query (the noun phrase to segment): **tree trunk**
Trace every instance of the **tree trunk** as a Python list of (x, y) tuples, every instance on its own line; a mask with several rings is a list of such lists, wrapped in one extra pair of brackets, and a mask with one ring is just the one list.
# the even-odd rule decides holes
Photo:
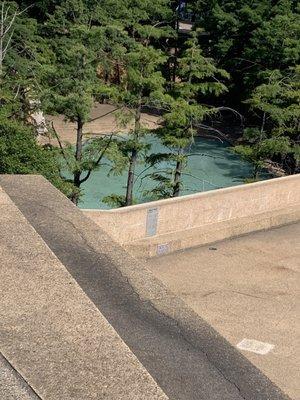
[(3, 52), (4, 48), (3, 43), (4, 45), (4, 2), (2, 3), (1, 12), (0, 31), (0, 77), (2, 77), (3, 67), (3, 62), (4, 56)]
[(176, 164), (176, 168), (175, 173), (173, 191), (173, 196), (171, 197), (179, 197), (180, 193), (181, 181), (181, 177), (183, 166), (183, 161), (179, 160), (178, 160)]
[(172, 74), (172, 83), (174, 84), (176, 82), (178, 62), (179, 44), (179, 36), (180, 16), (180, 7), (181, 1), (178, 1), (178, 8), (176, 14), (175, 28), (176, 34), (175, 42), (174, 57), (174, 62)]
[(12, 40), (13, 27), (16, 17), (26, 11), (26, 9), (20, 12), (14, 12), (13, 15), (9, 15), (10, 5), (3, 1), (1, 6), (0, 17), (0, 78), (3, 73), (3, 63), (10, 45)]
[(134, 182), (135, 168), (137, 160), (137, 151), (138, 150), (134, 149), (131, 154), (130, 161), (129, 169), (128, 174), (127, 187), (125, 205), (128, 206), (129, 206), (133, 204), (133, 192)]
[[(2, 78), (3, 66), (3, 41), (1, 37), (0, 42), (0, 78)], [(0, 35), (2, 34), (1, 32)]]
[[(128, 176), (127, 183), (126, 193), (125, 206), (129, 206), (133, 204), (133, 195), (134, 181), (135, 169), (137, 161), (138, 156), (138, 152), (136, 148), (134, 148), (131, 152), (129, 164)], [(142, 100), (142, 96), (140, 92), (140, 96), (138, 106), (136, 111), (135, 120), (134, 137), (136, 142), (138, 142), (141, 125), (141, 118)]]
[(253, 175), (253, 179), (256, 181), (260, 180), (259, 179), (259, 169), (258, 165), (256, 165), (254, 166)]
[[(83, 124), (84, 126), (82, 119), (79, 117), (77, 121), (77, 132), (76, 147), (75, 158), (78, 164), (79, 163), (80, 163), (82, 159), (83, 137)], [(74, 186), (79, 189), (80, 187), (81, 183), (81, 174), (82, 172), (80, 168), (76, 168), (78, 169), (74, 171), (73, 180)], [(72, 195), (71, 199), (73, 203), (77, 205), (79, 200), (79, 190), (77, 192)]]

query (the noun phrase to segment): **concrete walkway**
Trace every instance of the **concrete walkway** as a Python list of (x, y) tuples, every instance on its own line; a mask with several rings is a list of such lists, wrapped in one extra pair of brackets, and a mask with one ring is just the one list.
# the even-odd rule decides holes
[[(288, 398), (266, 376), (243, 356), (209, 325), (155, 278), (140, 261), (136, 261), (110, 239), (101, 229), (88, 219), (60, 193), (41, 177), (27, 176), (12, 177), (0, 176), (0, 184), (8, 194), (40, 236), (66, 268), (76, 283), (127, 345), (143, 366), (154, 379), (170, 400), (282, 400)], [(126, 388), (128, 380), (120, 378), (122, 383)], [(156, 398), (146, 391), (147, 399)], [(68, 297), (61, 297), (61, 303), (68, 301)], [(117, 398), (107, 396), (102, 398)]]
[(291, 225), (230, 240), (173, 254), (168, 256), (149, 260), (152, 272), (208, 322), (234, 346), (244, 339), (253, 339), (276, 346), (268, 354), (262, 355), (247, 351), (241, 352), (292, 398), (296, 400), (300, 399), (299, 373), (300, 369), (300, 345), (299, 341), (300, 329), (300, 294), (299, 290), (300, 284), (299, 274), (300, 270), (300, 223)]

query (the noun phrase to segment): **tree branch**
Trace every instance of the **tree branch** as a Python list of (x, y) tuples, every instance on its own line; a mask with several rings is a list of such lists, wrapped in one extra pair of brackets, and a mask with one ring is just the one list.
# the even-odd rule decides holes
[(105, 147), (101, 153), (100, 154), (94, 165), (94, 168), (89, 168), (89, 169), (86, 176), (82, 179), (80, 180), (80, 184), (81, 184), (87, 181), (89, 178), (91, 174), (95, 167), (99, 165), (106, 152), (112, 141), (113, 135), (114, 134), (111, 134), (109, 139)]
[(221, 106), (223, 107), (219, 107), (215, 109), (218, 111), (231, 111), (231, 112), (239, 117), (241, 121), (241, 125), (243, 125), (244, 119), (243, 115), (241, 114), (237, 111), (236, 110), (229, 107)]
[(71, 170), (71, 167), (67, 157), (63, 146), (59, 136), (55, 128), (53, 121), (52, 120), (51, 126), (57, 141), (58, 141), (59, 146), (61, 151), (61, 153), (69, 169)]
[(119, 107), (115, 109), (104, 114), (100, 116), (89, 120), (88, 123), (90, 123), (102, 118), (113, 113), (118, 110), (122, 108), (123, 107)]

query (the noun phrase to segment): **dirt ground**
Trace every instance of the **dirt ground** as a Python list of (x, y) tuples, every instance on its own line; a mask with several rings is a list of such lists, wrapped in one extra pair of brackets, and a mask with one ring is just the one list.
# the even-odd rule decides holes
[[(116, 116), (116, 107), (106, 104), (97, 104), (93, 109), (91, 115), (91, 122), (87, 123), (84, 128), (85, 138), (108, 134), (113, 132), (118, 133), (126, 133), (133, 127), (129, 125), (124, 128), (119, 126)], [(59, 135), (62, 142), (74, 144), (76, 143), (76, 126), (74, 123), (66, 122), (63, 115), (57, 116), (46, 116), (47, 122), (51, 124), (53, 122), (55, 129)], [(143, 112), (142, 117), (142, 121), (143, 125), (151, 129), (158, 127), (158, 117)], [(53, 145), (58, 145), (57, 140), (53, 137), (45, 136), (41, 136), (39, 141), (41, 144), (45, 144), (49, 143)]]

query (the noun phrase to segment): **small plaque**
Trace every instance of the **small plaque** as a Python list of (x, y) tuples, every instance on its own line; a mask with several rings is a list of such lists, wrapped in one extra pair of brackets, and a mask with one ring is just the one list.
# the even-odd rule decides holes
[(247, 351), (262, 355), (265, 355), (271, 351), (275, 346), (271, 344), (263, 342), (258, 341), (253, 339), (244, 339), (239, 343), (238, 342), (237, 347), (241, 350)]
[(169, 253), (170, 249), (169, 244), (161, 244), (157, 246), (157, 255), (164, 255)]
[(146, 236), (150, 237), (151, 236), (155, 236), (157, 232), (158, 213), (158, 209), (156, 208), (151, 208), (153, 209), (148, 209), (147, 215), (146, 230)]

